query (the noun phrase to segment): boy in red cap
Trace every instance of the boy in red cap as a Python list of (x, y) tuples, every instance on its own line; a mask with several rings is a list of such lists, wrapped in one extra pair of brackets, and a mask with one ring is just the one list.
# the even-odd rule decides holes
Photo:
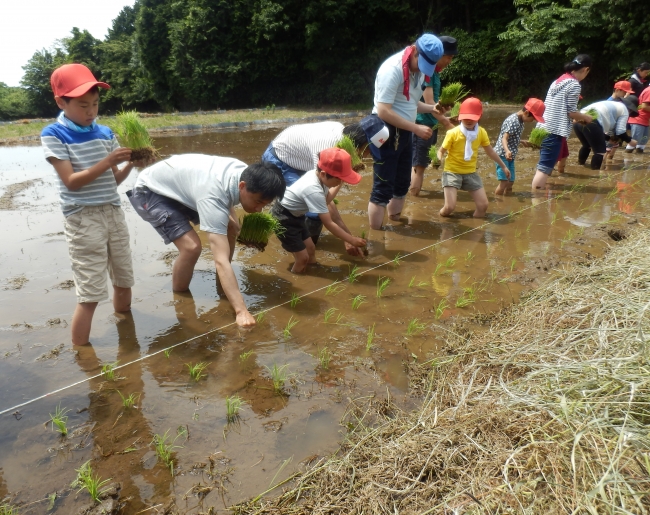
[(333, 222), (327, 206), (336, 195), (343, 182), (354, 185), (360, 182), (361, 176), (352, 169), (350, 154), (339, 148), (329, 148), (320, 152), (316, 169), (306, 173), (286, 189), (283, 199), (274, 204), (272, 214), (285, 229), (278, 237), (284, 249), (294, 255), (295, 261), (291, 271), (295, 273), (303, 273), (309, 264), (316, 263), (314, 243), (307, 228), (305, 214), (309, 212), (318, 214), (325, 227), (335, 236), (356, 247), (363, 247), (367, 244), (365, 239), (353, 236)]
[[(121, 148), (111, 130), (96, 123), (99, 99), (99, 88), (109, 89), (109, 84), (97, 81), (90, 70), (81, 64), (67, 64), (56, 69), (50, 78), (55, 101), (61, 110), (56, 122), (42, 129), (41, 139), (46, 158), (58, 174), (60, 202), (65, 220), (65, 234), (68, 245), (77, 297), (77, 305), (72, 318), (71, 331), (73, 345), (84, 345), (88, 343), (93, 315), (98, 303), (108, 298), (107, 276), (109, 273), (113, 284), (113, 305), (116, 312), (129, 312), (131, 303), (131, 288), (134, 282), (128, 231), (116, 186), (126, 179), (135, 164), (130, 162), (131, 149)], [(119, 170), (117, 164), (128, 162)]]
[(494, 149), (501, 159), (508, 167), (510, 173), (508, 178), (499, 164), (496, 165), (496, 172), (499, 183), (495, 191), (495, 195), (503, 195), (512, 190), (515, 179), (515, 159), (517, 154), (522, 133), (526, 122), (536, 122), (544, 123), (543, 115), (545, 110), (545, 105), (540, 99), (534, 98), (530, 98), (522, 109), (506, 118), (503, 123)]
[(487, 210), (488, 200), (480, 177), (476, 172), (478, 148), (482, 147), (487, 155), (502, 168), (508, 180), (510, 176), (510, 171), (503, 161), (490, 145), (489, 138), (485, 129), (479, 126), (478, 122), (482, 115), (482, 102), (477, 98), (471, 97), (462, 102), (458, 118), (460, 122), (459, 126), (447, 132), (442, 145), (438, 151), (438, 158), (442, 161), (447, 153), (444, 165), (442, 183), (444, 190), (445, 205), (440, 211), (440, 216), (449, 217), (455, 209), (458, 189), (468, 191), (474, 200), (476, 207), (473, 217), (484, 217)]
[(617, 81), (614, 86), (614, 90), (611, 96), (606, 100), (613, 101), (620, 100), (630, 95), (634, 94), (631, 83), (628, 81)]

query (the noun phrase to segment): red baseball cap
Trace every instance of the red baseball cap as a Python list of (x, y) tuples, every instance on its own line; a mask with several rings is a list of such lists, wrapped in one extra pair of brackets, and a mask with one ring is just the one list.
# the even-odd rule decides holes
[(329, 148), (320, 152), (318, 164), (318, 168), (333, 176), (338, 178), (347, 183), (352, 184), (358, 184), (361, 179), (361, 175), (354, 171), (351, 166), (351, 157), (345, 150), (338, 148)]
[(630, 82), (628, 81), (619, 81), (615, 83), (614, 88), (616, 90), (621, 90), (625, 92), (630, 94), (634, 94), (634, 90), (633, 90)]
[(546, 123), (543, 115), (545, 111), (545, 105), (543, 101), (539, 99), (535, 98), (530, 98), (527, 102), (524, 107), (537, 121), (541, 123)]
[(464, 100), (461, 104), (459, 113), (458, 118), (460, 120), (466, 119), (470, 120), (477, 121), (481, 118), (483, 111), (482, 104), (480, 100), (476, 97), (472, 97)]
[(106, 89), (111, 89), (107, 83), (97, 81), (90, 70), (85, 66), (81, 64), (67, 64), (58, 68), (52, 73), (51, 80), (51, 85), (55, 96), (76, 98), (81, 96), (88, 92), (92, 87), (97, 86)]

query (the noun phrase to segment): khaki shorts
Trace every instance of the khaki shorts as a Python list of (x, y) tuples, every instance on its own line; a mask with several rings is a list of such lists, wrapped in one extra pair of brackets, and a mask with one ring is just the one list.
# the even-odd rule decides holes
[(130, 238), (123, 211), (119, 206), (104, 205), (100, 206), (88, 206), (66, 218), (65, 223), (65, 232), (72, 268), (78, 303), (93, 303), (108, 299), (107, 272), (114, 286), (128, 288), (133, 287), (134, 279), (131, 254), (129, 242)]
[(461, 190), (470, 192), (480, 190), (483, 186), (482, 181), (478, 173), (461, 174), (445, 171), (442, 175), (442, 187), (452, 187)]

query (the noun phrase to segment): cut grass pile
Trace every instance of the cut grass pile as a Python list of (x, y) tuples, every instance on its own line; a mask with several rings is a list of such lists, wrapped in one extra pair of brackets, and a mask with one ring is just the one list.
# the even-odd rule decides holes
[(124, 146), (132, 149), (131, 161), (143, 161), (148, 163), (160, 156), (155, 149), (151, 138), (137, 111), (133, 110), (131, 111), (122, 111), (116, 117), (114, 128), (120, 142)]
[(495, 513), (647, 513), (650, 509), (650, 431), (650, 367), (648, 363), (650, 330), (650, 232), (638, 228), (604, 257), (587, 265), (573, 265), (514, 305), (495, 315), (488, 330), (477, 332), (455, 327), (445, 346), (447, 354), (422, 364), (409, 364), (412, 390), (425, 395), (422, 407), (411, 413), (401, 412), (387, 401), (375, 400), (364, 406), (352, 404), (344, 421), (349, 431), (339, 452), (283, 482), (283, 491), (273, 498), (259, 499), (234, 507), (238, 514), (412, 513), (425, 514), (460, 513), (472, 514)]
[(247, 213), (243, 218), (241, 224), (241, 229), (237, 239), (238, 242), (244, 245), (256, 248), (259, 250), (264, 251), (272, 234), (282, 234), (285, 230), (278, 220), (268, 213)]

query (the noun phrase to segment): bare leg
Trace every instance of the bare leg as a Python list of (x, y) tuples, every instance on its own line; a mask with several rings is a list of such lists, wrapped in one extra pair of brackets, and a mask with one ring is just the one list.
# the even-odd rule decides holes
[(511, 190), (512, 188), (512, 183), (506, 180), (500, 180), (495, 191), (495, 195), (502, 195), (506, 194), (509, 189)]
[(485, 216), (488, 206), (488, 199), (485, 192), (485, 188), (481, 188), (477, 190), (470, 192), (470, 193), (476, 205), (476, 209), (473, 216), (477, 218), (481, 218)]
[(120, 313), (129, 312), (131, 308), (132, 292), (131, 288), (125, 288), (113, 286), (114, 290), (113, 300), (113, 304), (115, 312)]
[(388, 203), (387, 208), (389, 218), (394, 221), (398, 221), (404, 205), (405, 203), (405, 198), (392, 198), (390, 202)]
[(449, 186), (444, 186), (444, 195), (445, 203), (443, 207), (439, 212), (440, 216), (447, 217), (451, 215), (455, 209), (457, 200), (457, 189)]
[(409, 191), (410, 195), (417, 197), (419, 194), (422, 187), (425, 167), (419, 166), (414, 166), (412, 169), (411, 181), (411, 185)]
[(311, 237), (304, 240), (306, 248), (301, 251), (293, 253), (295, 260), (294, 264), (291, 271), (293, 273), (303, 273), (306, 269), (308, 264), (316, 263), (315, 254), (315, 246)]
[(201, 254), (202, 246), (199, 237), (195, 231), (191, 230), (180, 237), (173, 242), (180, 254), (174, 263), (172, 271), (172, 287), (173, 291), (187, 291), (192, 278), (194, 267)]
[(548, 175), (544, 173), (539, 170), (537, 170), (534, 177), (531, 185), (533, 190), (545, 188), (548, 177)]
[(382, 226), (385, 212), (385, 207), (369, 202), (368, 206), (368, 210), (369, 224), (371, 229), (379, 230)]
[(566, 157), (558, 161), (558, 173), (561, 174), (565, 173), (565, 170), (567, 158)]
[(78, 303), (73, 315), (71, 325), (71, 332), (72, 342), (74, 346), (85, 345), (89, 343), (89, 336), (91, 328), (92, 320), (95, 310), (98, 304), (96, 301), (92, 303)]

